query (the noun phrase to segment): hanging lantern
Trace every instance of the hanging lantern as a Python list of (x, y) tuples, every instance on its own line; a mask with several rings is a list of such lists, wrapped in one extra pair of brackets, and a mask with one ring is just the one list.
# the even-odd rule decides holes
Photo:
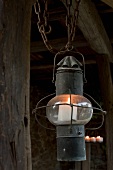
[(86, 98), (82, 96), (83, 94), (83, 76), (81, 68), (81, 64), (75, 57), (71, 56), (66, 56), (58, 64), (58, 67), (56, 75), (56, 97), (53, 98), (48, 102), (46, 111), (47, 117), (52, 124), (56, 125), (57, 133), (57, 160), (62, 161), (81, 161), (86, 160), (84, 133), (84, 125), (89, 122), (92, 116), (93, 112), (92, 106), (90, 101)]
[[(37, 120), (37, 116), (36, 111), (41, 108), (46, 107), (46, 114), (48, 119), (52, 124), (56, 126), (57, 149), (57, 160), (60, 161), (82, 161), (86, 160), (85, 138), (85, 126), (91, 119), (93, 115), (93, 108), (91, 103), (88, 99), (83, 96), (83, 80), (85, 79), (85, 75), (86, 74), (82, 73), (82, 68), (81, 70), (82, 64), (74, 57), (80, 57), (81, 53), (73, 53), (68, 51), (67, 53), (66, 51), (65, 57), (57, 64), (58, 66), (56, 73), (56, 79), (55, 83), (56, 89), (56, 96), (50, 100), (47, 104), (47, 106), (39, 107), (38, 106), (39, 104), (43, 99), (40, 100), (34, 110), (36, 118)], [(102, 109), (94, 108), (102, 112), (102, 117), (104, 112)], [(54, 75), (55, 70), (54, 69), (53, 74)], [(54, 76), (53, 75), (53, 80), (54, 80)], [(55, 58), (56, 60), (56, 55)], [(55, 69), (55, 64), (54, 67)], [(44, 99), (46, 98), (45, 96)], [(103, 120), (102, 123), (103, 125)], [(100, 125), (99, 128), (101, 127)], [(93, 130), (95, 129), (94, 127)]]
[[(44, 6), (45, 6), (43, 15), (44, 21), (40, 20), (41, 6), (38, 0), (34, 5), (34, 10), (38, 17), (37, 25), (42, 37), (45, 44), (49, 51), (55, 53), (54, 67), (53, 72), (53, 81), (54, 79), (55, 67), (55, 63), (56, 57), (60, 54), (65, 57), (57, 64), (58, 68), (56, 72), (56, 79), (55, 83), (56, 89), (56, 96), (48, 102), (47, 106), (39, 107), (39, 102), (46, 98), (46, 96), (38, 102), (35, 109), (33, 111), (35, 114), (36, 119), (38, 123), (37, 114), (37, 110), (46, 107), (46, 114), (49, 121), (56, 126), (57, 136), (56, 135), (57, 141), (57, 161), (82, 161), (86, 160), (85, 141), (85, 125), (91, 120), (93, 113), (93, 108), (91, 103), (88, 99), (83, 96), (83, 82), (85, 79), (85, 66), (83, 54), (76, 52), (72, 51), (75, 50), (72, 45), (75, 35), (75, 29), (77, 24), (78, 12), (79, 14), (78, 8), (80, 0), (77, 1), (74, 10), (74, 15), (72, 16), (70, 8), (72, 7), (72, 1), (70, 0), (66, 2), (67, 9), (66, 24), (68, 36), (68, 41), (62, 51), (53, 48), (48, 40), (47, 35), (49, 33), (51, 33), (51, 26), (47, 23), (48, 6), (48, 2), (44, 0)], [(84, 69), (83, 73), (81, 68), (82, 64), (76, 59), (80, 57), (83, 58)], [(95, 109), (102, 111), (102, 117), (104, 112), (100, 106), (100, 109)], [(49, 31), (46, 32), (45, 29), (48, 25)], [(98, 136), (97, 141), (103, 141), (102, 140)], [(89, 137), (86, 137), (87, 141), (89, 141)], [(99, 128), (103, 125), (103, 120), (102, 123)]]

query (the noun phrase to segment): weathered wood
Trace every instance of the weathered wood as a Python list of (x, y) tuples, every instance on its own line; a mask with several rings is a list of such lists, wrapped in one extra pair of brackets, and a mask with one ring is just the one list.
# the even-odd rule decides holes
[(106, 32), (100, 17), (93, 2), (89, 0), (82, 0), (80, 6), (80, 13), (78, 21), (78, 25), (82, 32), (83, 32), (84, 36), (87, 40), (89, 43), (92, 49), (96, 51), (97, 53), (102, 54), (107, 54), (108, 57), (110, 61), (113, 61), (113, 58), (112, 47)]
[(77, 162), (76, 160), (75, 165), (75, 170), (81, 170), (82, 168), (82, 162), (80, 161)]
[(105, 121), (106, 137), (106, 146), (107, 162), (107, 170), (109, 170), (113, 169), (113, 154), (112, 150), (113, 148), (113, 127), (112, 129), (113, 125), (113, 86), (111, 74), (110, 68), (110, 64), (107, 57), (105, 56), (97, 56), (97, 61), (98, 65), (99, 75), (101, 89), (103, 102), (104, 104), (104, 108), (107, 112), (106, 118)]
[(0, 170), (32, 170), (31, 161), (31, 157), (30, 134), (30, 130), (29, 109), (29, 89), (30, 55), (30, 24), (31, 12), (32, 6), (30, 1), (24, 0), (13, 1), (7, 0), (0, 0), (0, 59)]
[(2, 21), (3, 23), (2, 16), (3, 4), (2, 0), (0, 0), (0, 34), (2, 32), (3, 26)]
[[(53, 69), (53, 65), (42, 65), (40, 66), (31, 66), (30, 69), (33, 70), (48, 70), (48, 69), (52, 70)], [(96, 60), (92, 59), (93, 60), (89, 59), (91, 60), (85, 60), (85, 64), (96, 64)], [(82, 62), (81, 61), (81, 63), (82, 63)]]
[(109, 6), (113, 8), (113, 1), (111, 0), (100, 0)]
[[(33, 53), (34, 52), (38, 52), (47, 51), (48, 50), (44, 44), (43, 41), (40, 41), (36, 42), (31, 42), (31, 52)], [(52, 44), (53, 47), (59, 50), (62, 48), (64, 48), (67, 42), (67, 38), (61, 38), (57, 39), (48, 41)], [(79, 36), (80, 40), (79, 41), (77, 37), (76, 41), (72, 44), (76, 47), (83, 47), (88, 46), (88, 43), (86, 41), (82, 40), (81, 39)]]
[(82, 161), (82, 170), (90, 170), (90, 166), (91, 158), (91, 150), (90, 143), (86, 143), (86, 161)]
[(99, 10), (99, 13), (102, 13), (100, 14), (105, 13), (113, 13), (113, 9), (111, 8), (109, 9)]
[[(82, 0), (80, 4), (79, 9), (78, 25), (84, 36), (90, 45), (92, 49), (96, 51), (97, 53), (102, 54), (106, 54), (111, 62), (112, 60), (113, 62), (112, 47), (108, 37), (102, 22), (100, 18), (98, 13), (94, 4), (91, 0)], [(74, 13), (74, 9), (73, 11), (76, 2), (77, 1), (73, 0), (73, 8), (71, 10), (72, 14)], [(65, 6), (65, 1), (63, 0), (62, 0), (64, 4)]]
[(82, 161), (78, 162), (80, 161), (76, 162), (75, 163), (75, 170), (90, 170), (90, 144), (86, 144), (86, 161)]
[[(35, 53), (38, 52), (36, 53), (44, 51), (48, 51), (48, 50), (44, 44), (43, 41), (38, 41), (34, 42), (31, 42), (31, 47), (30, 45), (31, 53)], [(57, 39), (48, 41), (52, 44), (53, 47), (58, 49), (59, 50), (63, 47), (64, 47), (67, 41), (67, 38), (61, 38)], [(76, 36), (76, 40), (73, 42), (73, 46), (77, 48), (82, 47), (86, 47), (90, 45), (83, 39), (79, 36)], [(113, 44), (113, 39), (110, 39), (110, 43)]]

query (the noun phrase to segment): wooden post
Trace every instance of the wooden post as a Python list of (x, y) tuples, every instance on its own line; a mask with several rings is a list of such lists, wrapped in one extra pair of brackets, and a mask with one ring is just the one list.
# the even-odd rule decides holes
[(16, 0), (9, 1), (11, 0), (0, 0), (0, 170), (32, 170), (31, 161), (31, 156), (30, 135), (30, 131), (29, 108), (29, 86), (30, 64), (30, 32), (31, 12), (32, 6), (30, 1), (25, 0), (21, 0), (15, 1)]
[(82, 164), (82, 170), (90, 170), (90, 166), (91, 156), (91, 150), (90, 143), (86, 143), (86, 161), (83, 161)]
[(90, 156), (91, 158), (90, 153), (90, 143), (86, 143), (86, 161), (75, 162), (75, 170), (90, 170)]
[(105, 121), (106, 137), (106, 146), (107, 162), (107, 170), (109, 170), (113, 169), (113, 151), (112, 153), (113, 145), (113, 87), (111, 73), (110, 68), (110, 64), (107, 56), (103, 55), (105, 56), (101, 55), (103, 56), (97, 56), (97, 60), (99, 75), (101, 89), (102, 95), (102, 99), (104, 103), (104, 108), (107, 112), (106, 118)]
[(81, 160), (80, 162), (78, 161), (79, 162), (75, 162), (75, 170), (81, 170), (82, 166)]

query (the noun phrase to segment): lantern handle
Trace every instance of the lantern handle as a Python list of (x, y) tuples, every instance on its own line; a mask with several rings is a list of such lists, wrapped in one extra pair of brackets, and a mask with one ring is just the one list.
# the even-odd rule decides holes
[(39, 101), (36, 105), (36, 106), (34, 110), (38, 108), (39, 104), (44, 100), (49, 97), (55, 95), (55, 93), (51, 93), (53, 94), (50, 94), (44, 97), (40, 100)]
[[(35, 119), (40, 126), (48, 130), (54, 130), (56, 129), (49, 128), (41, 124), (37, 117), (37, 115), (43, 117), (43, 118), (47, 118), (48, 117), (37, 114), (37, 111), (39, 107), (38, 107), (41, 102), (45, 99), (53, 95), (55, 95), (55, 93), (53, 93), (51, 94), (46, 96), (41, 99), (36, 105), (35, 109), (32, 110), (32, 114), (35, 114)], [(46, 106), (42, 107), (44, 106), (40, 107), (43, 108), (48, 106)]]
[(35, 119), (37, 122), (41, 127), (46, 129), (49, 130), (55, 131), (55, 129), (51, 128), (49, 128), (41, 124), (37, 117), (37, 114), (35, 114)]
[(84, 94), (90, 98), (90, 100), (91, 98), (93, 102), (102, 110), (103, 110), (100, 104), (92, 97), (88, 94), (84, 92), (82, 93)]
[[(86, 130), (97, 130), (101, 128), (103, 126), (104, 122), (104, 115), (102, 113), (101, 117), (102, 115), (102, 121), (100, 125), (101, 126), (99, 126), (95, 128), (86, 128)], [(96, 114), (95, 112), (94, 114)]]

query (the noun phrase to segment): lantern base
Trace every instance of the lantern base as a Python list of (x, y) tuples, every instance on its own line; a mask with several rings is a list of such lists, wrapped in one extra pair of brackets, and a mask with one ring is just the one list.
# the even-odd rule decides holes
[(72, 127), (69, 125), (64, 125), (66, 126), (62, 125), (64, 126), (57, 126), (57, 160), (60, 161), (82, 161), (86, 160), (85, 141), (84, 136), (84, 125), (72, 125)]

